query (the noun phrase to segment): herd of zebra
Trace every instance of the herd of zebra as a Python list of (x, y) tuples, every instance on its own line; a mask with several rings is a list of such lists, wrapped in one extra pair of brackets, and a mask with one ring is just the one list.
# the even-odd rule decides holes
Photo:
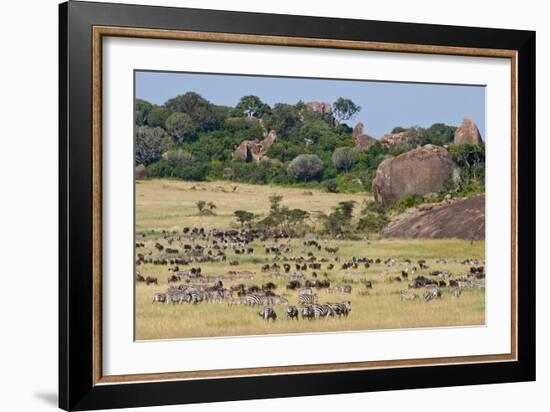
[(351, 311), (351, 300), (338, 303), (331, 303), (319, 304), (318, 297), (311, 288), (303, 288), (298, 291), (297, 300), (300, 307), (289, 305), (287, 299), (272, 292), (277, 286), (270, 282), (264, 285), (264, 294), (247, 294), (241, 297), (234, 298), (233, 293), (242, 289), (243, 283), (226, 289), (221, 280), (217, 280), (213, 286), (189, 285), (168, 286), (166, 292), (162, 293), (157, 292), (153, 296), (152, 303), (179, 304), (185, 303), (196, 304), (201, 302), (239, 304), (250, 306), (263, 306), (263, 309), (259, 312), (259, 316), (266, 321), (278, 319), (273, 305), (287, 305), (284, 312), (287, 319), (299, 319), (299, 314), (304, 319), (316, 319), (330, 317), (347, 317)]
[[(452, 298), (460, 298), (463, 288), (484, 287), (485, 269), (482, 262), (475, 259), (468, 259), (458, 263), (471, 266), (467, 274), (458, 278), (447, 271), (435, 270), (428, 271), (429, 266), (425, 259), (414, 261), (408, 259), (353, 257), (344, 259), (337, 255), (339, 248), (314, 240), (303, 241), (300, 255), (292, 256), (298, 249), (291, 247), (289, 240), (272, 239), (274, 243), (264, 244), (262, 261), (253, 255), (259, 255), (251, 243), (262, 239), (256, 233), (249, 231), (207, 231), (197, 228), (184, 228), (182, 233), (162, 231), (162, 239), (156, 239), (149, 252), (137, 253), (136, 265), (172, 265), (168, 268), (167, 289), (163, 292), (156, 292), (153, 296), (152, 303), (181, 304), (222, 303), (260, 308), (258, 314), (261, 319), (272, 322), (278, 320), (278, 313), (287, 320), (333, 318), (347, 318), (351, 312), (351, 299), (338, 302), (320, 302), (320, 293), (350, 295), (355, 286), (346, 283), (357, 270), (373, 270), (374, 265), (385, 267), (381, 274), (385, 282), (404, 282), (407, 288), (399, 292), (401, 302), (423, 299), (426, 303), (441, 298), (446, 289)], [(260, 285), (251, 285), (245, 282), (254, 278), (257, 272), (247, 270), (229, 270), (226, 275), (204, 275), (200, 265), (228, 261), (230, 266), (238, 266), (241, 259), (256, 259), (262, 278), (286, 280), (286, 291), (280, 295), (276, 293), (278, 286), (270, 281)], [(136, 270), (136, 282), (159, 286), (158, 278), (154, 276), (143, 276)], [(373, 280), (361, 279), (362, 287), (356, 296), (368, 296), (373, 286)], [(141, 240), (135, 247), (142, 250), (148, 245)], [(342, 284), (335, 280), (336, 273), (343, 275)], [(448, 263), (443, 258), (434, 262), (440, 266)], [(390, 276), (390, 269), (395, 273), (399, 264), (398, 276)], [(194, 265), (185, 271), (180, 267)], [(324, 249), (325, 253), (321, 256), (315, 256)], [(423, 289), (423, 293), (414, 293), (419, 289)], [(292, 295), (295, 302), (288, 302)], [(243, 279), (245, 283), (234, 283)]]

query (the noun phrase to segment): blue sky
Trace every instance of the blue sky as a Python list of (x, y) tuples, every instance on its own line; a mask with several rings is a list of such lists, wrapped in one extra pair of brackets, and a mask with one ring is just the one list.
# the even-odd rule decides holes
[(339, 97), (349, 98), (362, 107), (361, 111), (347, 123), (352, 127), (358, 122), (364, 122), (366, 134), (378, 138), (397, 126), (405, 127), (416, 126), (427, 127), (434, 123), (444, 123), (459, 126), (464, 116), (471, 117), (476, 123), (483, 137), (485, 137), (485, 88), (481, 86), (447, 85), (410, 83), (315, 79), (186, 73), (136, 71), (136, 97), (158, 104), (162, 104), (171, 97), (191, 91), (197, 92), (215, 104), (235, 106), (242, 96), (253, 94), (258, 96), (268, 104), (317, 101), (333, 102)]

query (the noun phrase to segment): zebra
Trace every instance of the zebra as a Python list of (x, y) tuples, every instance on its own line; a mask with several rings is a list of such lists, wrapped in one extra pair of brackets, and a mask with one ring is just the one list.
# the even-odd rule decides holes
[(418, 298), (418, 295), (410, 291), (406, 290), (402, 291), (401, 292), (401, 301), (412, 301)]
[(440, 289), (438, 287), (435, 287), (428, 289), (425, 291), (423, 296), (425, 301), (428, 302), (434, 299), (435, 298), (441, 298), (442, 294)]
[(312, 304), (310, 306), (313, 311), (313, 317), (316, 318), (325, 317), (329, 316), (334, 317), (336, 313), (335, 312), (328, 304)]
[(197, 290), (195, 289), (187, 289), (183, 294), (181, 300), (181, 302), (185, 302), (189, 303), (196, 304), (204, 300), (205, 296)]
[(303, 288), (298, 291), (299, 296), (300, 295), (313, 295), (313, 290), (310, 288)]
[(316, 294), (299, 294), (298, 297), (298, 303), (303, 306), (304, 305), (316, 304), (318, 300), (318, 298)]
[(271, 298), (263, 295), (251, 294), (245, 296), (245, 304), (253, 306), (254, 305), (264, 305), (271, 304)]
[(178, 293), (173, 293), (175, 294), (166, 294), (165, 301), (165, 303), (173, 303), (173, 304), (177, 303), (181, 303), (182, 299), (182, 295)]
[(154, 302), (165, 303), (166, 301), (166, 294), (164, 293), (155, 293), (153, 297), (153, 301), (151, 302), (156, 303)]
[(336, 315), (341, 316), (347, 317), (351, 311), (351, 301), (343, 301), (345, 302), (337, 303), (329, 303), (328, 306), (333, 310)]
[(285, 314), (287, 318), (291, 319), (295, 319), (298, 320), (298, 310), (296, 306), (288, 306), (285, 310)]
[(265, 307), (259, 312), (259, 316), (266, 321), (269, 321), (270, 319), (273, 321), (274, 321), (278, 318), (274, 309), (270, 307)]

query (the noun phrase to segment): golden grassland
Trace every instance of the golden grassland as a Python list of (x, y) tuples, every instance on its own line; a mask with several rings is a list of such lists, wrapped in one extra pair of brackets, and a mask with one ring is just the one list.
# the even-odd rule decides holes
[[(431, 270), (449, 271), (456, 278), (464, 275), (470, 267), (461, 263), (465, 259), (484, 259), (484, 241), (472, 242), (454, 239), (436, 240), (379, 239), (375, 240), (326, 240), (327, 245), (339, 248), (338, 255), (342, 261), (353, 256), (360, 257), (379, 258), (383, 261), (367, 269), (361, 264), (358, 269), (341, 270), (341, 262), (327, 274), (331, 284), (352, 284), (352, 294), (330, 293), (322, 289), (316, 292), (321, 303), (349, 300), (353, 303), (349, 318), (334, 318), (311, 320), (287, 320), (284, 316), (284, 305), (274, 306), (279, 319), (275, 322), (266, 322), (257, 315), (261, 308), (223, 303), (182, 304), (178, 305), (152, 303), (153, 293), (166, 291), (169, 266), (147, 264), (137, 266), (142, 275), (158, 277), (159, 285), (136, 284), (136, 340), (297, 333), (475, 325), (483, 325), (485, 321), (485, 289), (471, 288), (463, 289), (461, 298), (452, 298), (448, 288), (443, 288), (443, 298), (429, 302), (422, 301), (423, 289), (412, 290), (420, 296), (415, 301), (401, 302), (400, 291), (407, 288), (407, 281), (395, 281), (405, 267), (404, 259), (426, 259), (429, 269), (419, 271), (415, 274), (427, 276)], [(327, 212), (341, 200), (356, 200), (359, 204), (367, 198), (367, 194), (335, 194), (312, 190), (214, 182), (198, 183), (164, 180), (146, 180), (136, 184), (136, 233), (153, 230), (158, 231), (136, 241), (144, 242), (146, 247), (136, 250), (157, 253), (153, 245), (158, 241), (163, 242), (160, 230), (180, 230), (186, 226), (226, 229), (234, 225), (233, 211), (243, 209), (259, 214), (267, 213), (269, 206), (268, 197), (272, 194), (282, 194), (284, 206), (304, 209), (312, 213), (318, 211)], [(235, 255), (233, 251), (227, 250), (227, 262), (192, 264), (201, 267), (204, 275), (226, 275), (231, 270), (249, 270), (255, 272), (254, 279), (223, 280), (225, 288), (238, 283), (261, 285), (269, 280), (279, 286), (275, 292), (288, 299), (289, 304), (296, 305), (297, 292), (286, 290), (287, 279), (276, 278), (260, 271), (261, 264), (273, 262), (273, 254), (265, 255), (264, 242), (256, 241), (250, 246), (256, 248), (253, 255)], [(294, 239), (288, 242), (292, 249), (290, 256), (305, 256), (310, 251), (318, 257), (334, 257), (325, 251), (303, 247), (303, 239)], [(215, 216), (198, 216), (195, 203), (199, 200), (216, 203)], [(399, 262), (393, 267), (385, 266), (383, 260), (393, 258)], [(374, 287), (366, 293), (364, 284), (368, 279)], [(230, 266), (228, 262), (233, 259), (239, 260), (239, 266)], [(448, 263), (435, 263), (439, 259), (445, 259)]]

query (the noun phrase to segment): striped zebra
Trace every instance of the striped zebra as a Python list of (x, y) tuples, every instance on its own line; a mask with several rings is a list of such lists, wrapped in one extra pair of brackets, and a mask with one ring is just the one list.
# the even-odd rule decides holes
[(298, 303), (303, 306), (308, 305), (317, 304), (318, 298), (316, 294), (299, 294), (298, 297)]
[(183, 291), (181, 302), (196, 304), (204, 300), (204, 294), (199, 291), (195, 289), (187, 289), (184, 293)]
[(245, 296), (245, 304), (248, 305), (254, 306), (255, 305), (266, 305), (271, 304), (271, 298), (264, 295), (251, 294)]
[(166, 302), (166, 294), (164, 293), (155, 293), (153, 297), (153, 303), (157, 302), (162, 303)]
[(333, 310), (336, 315), (341, 316), (347, 317), (351, 311), (351, 301), (343, 301), (345, 302), (337, 303), (329, 303), (328, 306)]
[(441, 290), (437, 287), (433, 287), (433, 288), (428, 289), (425, 291), (423, 296), (425, 301), (428, 302), (436, 298), (441, 298), (442, 294)]
[(170, 303), (174, 304), (179, 303), (181, 303), (182, 299), (182, 294), (178, 293), (168, 293), (167, 295), (166, 293), (165, 303), (169, 304)]
[(329, 316), (334, 317), (336, 313), (335, 312), (328, 304), (313, 304), (309, 306), (313, 311), (313, 317), (316, 318), (326, 317)]

